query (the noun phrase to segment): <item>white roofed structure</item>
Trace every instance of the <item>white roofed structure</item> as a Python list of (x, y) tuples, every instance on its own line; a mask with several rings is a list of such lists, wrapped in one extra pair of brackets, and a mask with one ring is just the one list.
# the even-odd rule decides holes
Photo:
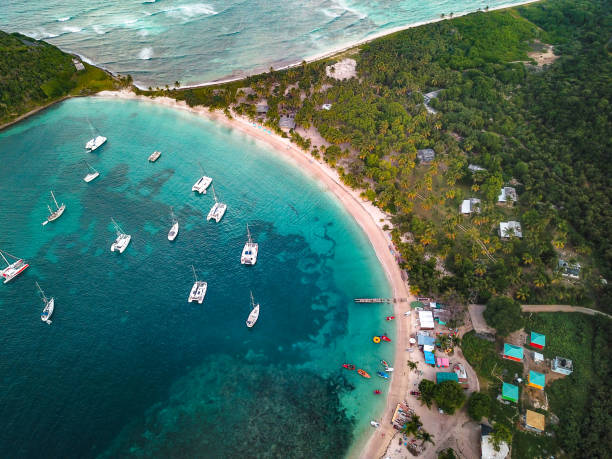
[(501, 238), (508, 238), (512, 236), (515, 236), (522, 239), (522, 230), (520, 222), (514, 221), (509, 221), (507, 222), (500, 222), (499, 230)]
[(421, 329), (434, 329), (434, 320), (432, 311), (418, 311), (420, 324)]

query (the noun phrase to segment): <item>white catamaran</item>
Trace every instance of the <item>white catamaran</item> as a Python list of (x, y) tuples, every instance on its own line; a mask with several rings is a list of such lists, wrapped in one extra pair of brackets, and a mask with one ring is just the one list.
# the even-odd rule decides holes
[(55, 197), (53, 191), (50, 192), (56, 208), (56, 210), (52, 210), (52, 209), (49, 205), (47, 206), (50, 213), (49, 217), (41, 224), (44, 225), (57, 219), (62, 215), (66, 208), (66, 204), (62, 203), (61, 207), (57, 202)]
[(201, 194), (206, 194), (207, 190), (207, 189), (211, 184), (213, 180), (211, 177), (206, 176), (202, 167), (200, 163), (198, 162), (202, 175), (200, 179), (193, 185), (192, 190), (192, 191), (196, 191), (200, 193)]
[(87, 142), (85, 148), (90, 151), (94, 151), (95, 150), (104, 144), (107, 140), (107, 138), (103, 136), (98, 136), (94, 138), (93, 138)]
[(173, 241), (177, 236), (179, 231), (179, 223), (174, 214), (171, 207), (172, 222), (172, 226), (168, 234), (168, 239), (169, 241)]
[(218, 201), (215, 191), (214, 186), (212, 186), (213, 193), (215, 201), (215, 203), (208, 214), (207, 221), (214, 219), (217, 223), (221, 220), (227, 209), (227, 205)]
[(49, 299), (45, 296), (44, 292), (37, 281), (36, 285), (40, 293), (44, 306), (43, 312), (41, 314), (41, 320), (48, 324), (52, 323), (50, 319), (53, 313), (54, 309), (54, 299), (53, 297)]
[(257, 260), (258, 250), (258, 243), (253, 242), (252, 239), (248, 224), (247, 225), (247, 241), (244, 246), (241, 257), (241, 264), (248, 265), (255, 265)]
[(158, 160), (161, 155), (161, 152), (159, 151), (155, 151), (148, 157), (149, 162), (154, 162)]
[(89, 163), (85, 162), (86, 165), (88, 166), (89, 172), (83, 179), (84, 181), (88, 183), (92, 181), (98, 177), (100, 175), (98, 171), (93, 168)]
[(252, 327), (253, 327), (258, 319), (259, 315), (260, 306), (259, 304), (255, 304), (254, 299), (252, 292), (250, 292), (251, 300), (251, 307), (252, 309), (246, 322), (247, 327), (251, 328)]
[(206, 294), (207, 288), (207, 282), (203, 281), (198, 281), (195, 269), (193, 265), (192, 266), (193, 273), (195, 281), (193, 285), (189, 295), (188, 302), (196, 301), (200, 304), (202, 303)]
[[(7, 283), (27, 269), (30, 266), (24, 260), (20, 259), (0, 250), (0, 255), (6, 264), (7, 265), (0, 273), (3, 279), (5, 284)], [(13, 263), (9, 263), (5, 255), (15, 260)]]
[(129, 244), (131, 239), (131, 235), (126, 234), (120, 227), (112, 217), (111, 219), (116, 230), (117, 237), (111, 246), (111, 251), (113, 252), (117, 251), (122, 254)]

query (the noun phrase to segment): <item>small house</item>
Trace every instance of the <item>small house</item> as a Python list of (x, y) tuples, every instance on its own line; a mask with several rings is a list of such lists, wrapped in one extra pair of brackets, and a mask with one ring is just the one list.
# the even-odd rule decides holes
[(500, 191), (498, 198), (498, 204), (503, 205), (513, 205), (518, 199), (515, 187), (503, 187)]
[(499, 232), (501, 239), (506, 239), (515, 236), (522, 239), (522, 230), (520, 222), (514, 221), (509, 221), (507, 222), (500, 222), (499, 227)]
[(503, 352), (502, 357), (511, 360), (515, 361), (522, 362), (523, 358), (523, 347), (517, 346), (511, 344), (505, 343)]
[(502, 441), (496, 446), (491, 436), (492, 430), (490, 426), (483, 424), (481, 426), (481, 459), (505, 459), (509, 454), (510, 450), (508, 445), (506, 442)]
[(525, 417), (525, 426), (528, 430), (532, 430), (540, 433), (545, 430), (545, 417), (543, 414), (535, 412), (531, 410), (527, 410)]
[(571, 360), (557, 356), (551, 363), (551, 370), (558, 373), (562, 374), (567, 375), (571, 374), (573, 370), (573, 365)]
[(540, 373), (530, 370), (528, 376), (528, 385), (532, 387), (543, 390), (545, 385), (545, 375), (541, 373)]
[(296, 124), (295, 121), (294, 117), (290, 116), (286, 116), (284, 115), (280, 117), (279, 123), (279, 127), (285, 132), (289, 132), (290, 130), (295, 129)]
[(570, 263), (564, 260), (560, 259), (558, 262), (558, 268), (561, 272), (563, 276), (569, 277), (571, 278), (578, 279), (580, 274), (581, 269), (581, 265), (578, 263)]
[(539, 353), (534, 351), (533, 354), (533, 359), (535, 363), (543, 362), (544, 360), (544, 358), (543, 354)]
[(465, 215), (468, 215), (474, 212), (478, 213), (480, 212), (480, 208), (479, 203), (480, 205), (481, 200), (476, 198), (472, 198), (464, 200), (463, 199), (461, 206), (461, 213)]
[(456, 364), (455, 364), (453, 369), (454, 371), (457, 375), (459, 383), (463, 384), (467, 383), (468, 378), (467, 377), (467, 373), (464, 366), (462, 364), (458, 363)]
[(431, 365), (435, 365), (435, 357), (433, 353), (434, 352), (425, 351), (424, 353), (425, 363)]
[(419, 346), (423, 346), (423, 351), (433, 352), (434, 351), (435, 343), (435, 338), (428, 335), (420, 334), (417, 335), (418, 344)]
[(264, 117), (267, 113), (269, 109), (268, 105), (264, 102), (259, 102), (261, 103), (256, 104), (256, 112), (258, 116), (264, 115)]
[(519, 394), (519, 390), (518, 386), (504, 382), (502, 385), (502, 399), (514, 402), (518, 402)]
[(72, 61), (77, 71), (81, 71), (85, 70), (85, 68), (83, 64), (80, 60), (76, 59), (72, 59)]
[(444, 368), (449, 367), (449, 359), (445, 357), (439, 357), (436, 359), (436, 363), (437, 367)]
[(423, 329), (434, 329), (435, 325), (432, 311), (418, 311), (419, 315), (420, 328)]
[(332, 104), (328, 103), (324, 104), (320, 107), (324, 110), (328, 110), (327, 111), (331, 109), (332, 108)]
[(545, 335), (535, 332), (532, 331), (530, 335), (530, 340), (529, 344), (533, 347), (539, 349), (543, 349), (545, 346)]
[(478, 165), (473, 164), (469, 164), (471, 165), (468, 165), (468, 170), (472, 171), (470, 172), (486, 171), (486, 169)]
[(425, 163), (429, 163), (433, 161), (435, 157), (435, 152), (432, 148), (429, 148), (425, 149), (421, 149), (417, 151), (417, 157), (419, 161), (421, 164)]
[(453, 381), (458, 382), (458, 377), (456, 373), (452, 372), (437, 372), (436, 375), (436, 383), (439, 384), (445, 381)]

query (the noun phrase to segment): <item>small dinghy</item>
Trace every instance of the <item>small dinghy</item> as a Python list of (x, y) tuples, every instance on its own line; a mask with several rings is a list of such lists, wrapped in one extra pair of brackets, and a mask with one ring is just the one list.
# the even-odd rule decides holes
[(374, 421), (370, 421), (371, 426), (375, 427), (376, 428), (380, 427), (380, 424), (378, 422)]
[(154, 162), (158, 160), (161, 155), (161, 152), (159, 151), (155, 151), (148, 157), (149, 162)]
[(346, 369), (351, 370), (355, 370), (355, 365), (351, 364), (343, 364), (342, 366)]
[(380, 371), (378, 371), (377, 374), (379, 376), (382, 378), (387, 379), (389, 378), (389, 376), (386, 372)]
[(380, 338), (382, 341), (391, 342), (391, 339), (384, 335), (381, 335)]
[(361, 375), (363, 377), (368, 379), (372, 377), (365, 371), (361, 369), (358, 369), (357, 371), (359, 375)]

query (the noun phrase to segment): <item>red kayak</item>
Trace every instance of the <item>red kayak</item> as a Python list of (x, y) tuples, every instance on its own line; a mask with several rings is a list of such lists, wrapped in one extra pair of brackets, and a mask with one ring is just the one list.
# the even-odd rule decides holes
[(343, 364), (342, 366), (347, 369), (350, 370), (355, 370), (355, 366), (352, 364)]
[(384, 335), (383, 334), (380, 338), (384, 341), (389, 342), (391, 342), (391, 339)]
[(386, 319), (387, 321), (394, 320), (395, 318), (395, 316), (387, 316)]
[(376, 390), (375, 389), (374, 394), (381, 394), (381, 391), (380, 390)]

